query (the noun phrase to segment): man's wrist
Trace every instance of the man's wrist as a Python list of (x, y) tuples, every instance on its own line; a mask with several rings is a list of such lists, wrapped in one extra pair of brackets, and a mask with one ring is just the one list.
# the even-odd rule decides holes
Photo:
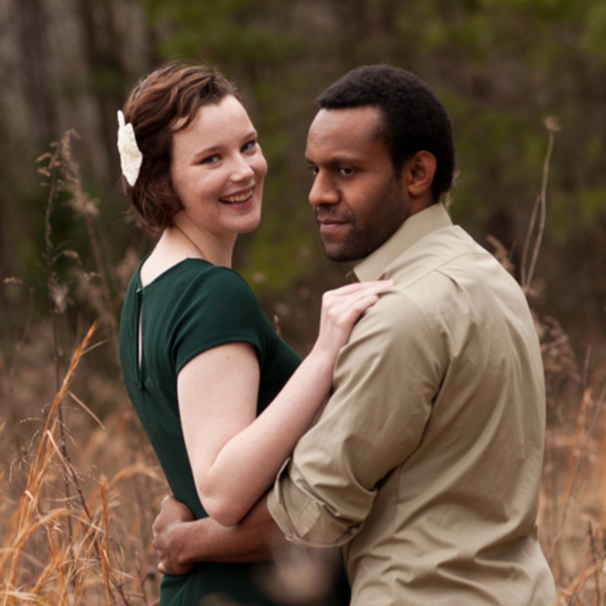
[(172, 542), (175, 547), (172, 551), (176, 554), (177, 563), (181, 566), (185, 566), (202, 561), (206, 561), (208, 555), (205, 550), (204, 531), (204, 519), (178, 523), (173, 530), (173, 540)]

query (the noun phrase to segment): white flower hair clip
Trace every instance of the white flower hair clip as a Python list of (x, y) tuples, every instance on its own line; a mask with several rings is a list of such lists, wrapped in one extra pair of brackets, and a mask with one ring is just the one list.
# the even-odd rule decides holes
[(134, 129), (131, 123), (125, 124), (125, 119), (122, 111), (118, 110), (117, 115), (119, 124), (117, 145), (119, 153), (122, 173), (131, 187), (134, 187), (140, 172), (143, 156), (137, 144)]

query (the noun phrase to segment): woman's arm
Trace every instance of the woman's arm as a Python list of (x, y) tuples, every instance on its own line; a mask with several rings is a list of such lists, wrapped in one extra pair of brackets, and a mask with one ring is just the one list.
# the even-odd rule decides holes
[(335, 360), (360, 315), (379, 298), (378, 292), (390, 286), (392, 282), (378, 282), (353, 284), (324, 294), (319, 336), (311, 352), (271, 404), (256, 418), (259, 371), (258, 359), (251, 345), (240, 343), (228, 344), (211, 349), (194, 358), (179, 373), (177, 386), (182, 427), (198, 493), (205, 509), (220, 525), (231, 526), (239, 522), (267, 490), (298, 440), (308, 427), (329, 392)]

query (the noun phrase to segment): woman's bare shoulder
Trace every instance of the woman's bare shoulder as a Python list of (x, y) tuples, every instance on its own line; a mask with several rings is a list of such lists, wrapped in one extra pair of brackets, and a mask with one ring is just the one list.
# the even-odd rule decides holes
[(158, 241), (154, 249), (147, 258), (140, 269), (140, 278), (142, 286), (146, 286), (173, 267), (177, 265), (186, 259), (191, 258), (202, 258), (197, 251), (191, 249), (176, 238), (172, 238), (169, 232), (165, 231)]

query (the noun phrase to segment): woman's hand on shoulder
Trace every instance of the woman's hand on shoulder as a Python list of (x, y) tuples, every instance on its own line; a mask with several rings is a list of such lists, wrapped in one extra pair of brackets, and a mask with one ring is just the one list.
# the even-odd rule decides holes
[(379, 300), (381, 294), (396, 283), (392, 280), (376, 280), (378, 281), (358, 282), (325, 292), (322, 299), (322, 305), (319, 334), (314, 348), (318, 347), (326, 351), (332, 356), (336, 357), (339, 351), (348, 341), (354, 326), (362, 314)]

